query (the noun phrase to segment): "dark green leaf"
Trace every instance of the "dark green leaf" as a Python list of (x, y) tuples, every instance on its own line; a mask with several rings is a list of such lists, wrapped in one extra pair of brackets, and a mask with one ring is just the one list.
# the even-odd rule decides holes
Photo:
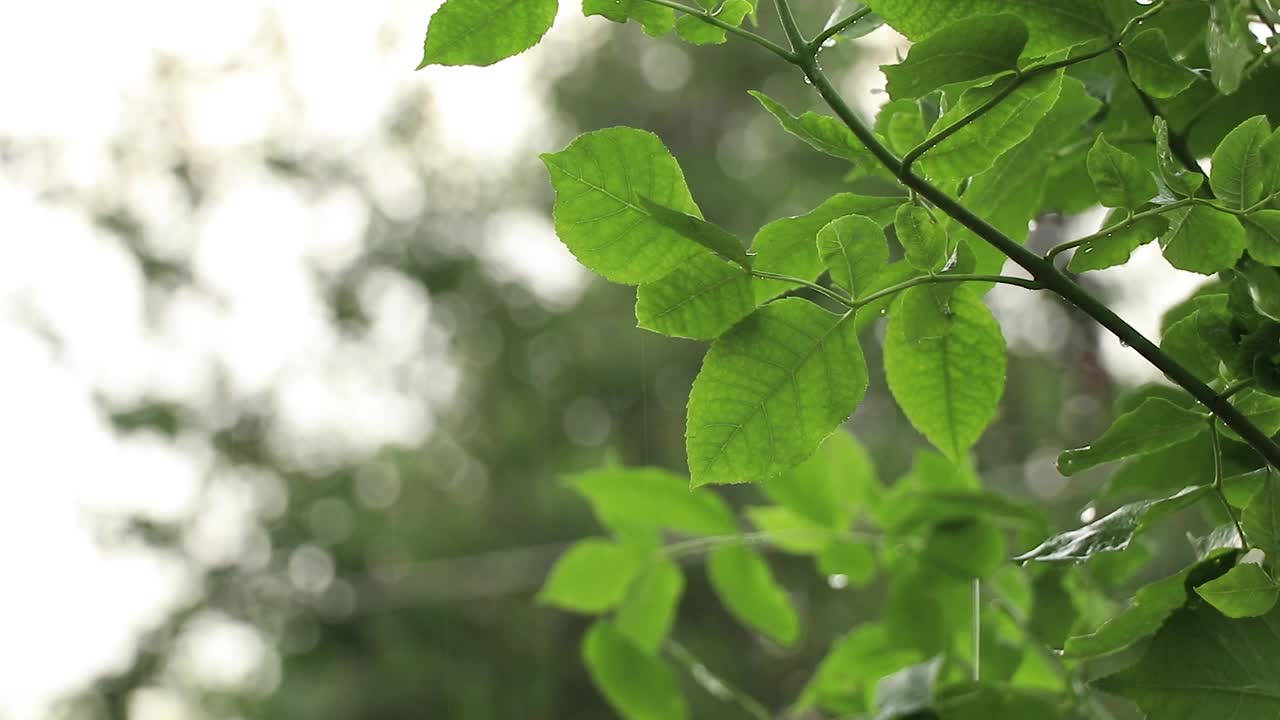
[[(1149, 216), (1115, 230), (1107, 232), (1095, 239), (1082, 244), (1074, 251), (1068, 269), (1077, 273), (1108, 268), (1126, 263), (1135, 249), (1155, 239), (1165, 232), (1167, 227), (1166, 221), (1161, 216)], [(1125, 212), (1119, 210), (1108, 217), (1108, 224), (1124, 222)]]
[(1239, 563), (1225, 574), (1218, 578), (1196, 587), (1196, 592), (1221, 613), (1230, 618), (1258, 617), (1267, 613), (1274, 607), (1280, 594), (1280, 587), (1259, 565), (1251, 563)]
[(1088, 446), (1063, 452), (1056, 463), (1062, 475), (1070, 476), (1099, 465), (1133, 456), (1154, 452), (1189, 439), (1203, 430), (1207, 415), (1186, 409), (1162, 398), (1149, 398), (1133, 410), (1120, 416), (1100, 438)]
[(597, 539), (587, 539), (577, 543), (562, 555), (553, 568), (538, 596), (539, 602), (555, 606), (562, 609), (587, 613), (601, 613), (618, 605), (624, 598), (631, 582), (647, 563), (647, 555), (633, 547)]
[(888, 246), (884, 232), (880, 224), (864, 216), (850, 215), (830, 222), (820, 230), (817, 236), (817, 249), (835, 284), (849, 291), (854, 298), (866, 295), (875, 278), (888, 263)]
[(1154, 121), (1154, 131), (1156, 136), (1157, 150), (1157, 165), (1160, 176), (1166, 186), (1181, 195), (1189, 197), (1194, 195), (1204, 181), (1204, 176), (1185, 167), (1175, 156), (1169, 144), (1168, 127), (1163, 117), (1157, 116)]
[(1108, 480), (1106, 496), (1123, 496), (1138, 495), (1147, 497), (1160, 493), (1170, 493), (1188, 485), (1205, 484), (1212, 481), (1214, 468), (1211, 443), (1207, 430), (1190, 439), (1149, 454), (1139, 456), (1124, 465)]
[(923, 560), (941, 571), (968, 578), (981, 578), (993, 572), (1007, 560), (1005, 539), (1002, 533), (990, 523), (980, 520), (976, 521), (953, 522), (939, 525), (934, 528), (927, 539), (922, 555)]
[(469, 65), (486, 66), (520, 53), (537, 44), (553, 24), (558, 8), (557, 0), (447, 0), (431, 18), (424, 46), (424, 54), (419, 69), (431, 65)]
[(1100, 134), (1087, 155), (1087, 167), (1102, 204), (1110, 207), (1137, 210), (1157, 194), (1156, 184), (1152, 175), (1143, 168), (1135, 157), (1114, 147)]
[(1243, 528), (1250, 545), (1263, 551), (1266, 555), (1267, 565), (1274, 570), (1280, 570), (1280, 481), (1273, 472), (1268, 471), (1264, 483), (1249, 501), (1241, 518)]
[(1134, 83), (1148, 95), (1158, 98), (1171, 98), (1183, 91), (1195, 80), (1196, 75), (1173, 59), (1162, 31), (1158, 29), (1148, 29), (1127, 38), (1122, 45)]
[(1240, 217), (1246, 231), (1246, 247), (1251, 257), (1267, 265), (1280, 267), (1280, 210), (1264, 209)]
[(1195, 312), (1167, 327), (1162, 334), (1160, 346), (1163, 351), (1182, 364), (1203, 382), (1208, 382), (1218, 377), (1219, 360), (1213, 351), (1202, 338), (1199, 329), (1199, 319)]
[(934, 706), (938, 720), (990, 720), (994, 718), (1009, 720), (1057, 720), (1064, 717), (1056, 697), (1047, 692), (1014, 687), (984, 685), (953, 688), (944, 691)]
[(1264, 166), (1262, 148), (1272, 132), (1265, 116), (1255, 116), (1237, 126), (1222, 140), (1213, 154), (1210, 178), (1210, 184), (1216, 196), (1227, 206), (1236, 209), (1245, 209), (1259, 202), (1263, 196), (1265, 176), (1270, 170)]
[(1245, 69), (1252, 59), (1257, 42), (1248, 26), (1249, 4), (1230, 0), (1210, 0), (1211, 14), (1206, 40), (1206, 45), (1213, 83), (1222, 95), (1231, 95), (1241, 88), (1245, 78)]
[[(899, 64), (881, 66), (887, 78), (887, 90), (892, 98), (919, 98), (947, 84), (972, 80), (1001, 72), (1015, 70), (1018, 59), (1029, 37), (1026, 24), (1015, 16), (1002, 14), (964, 18), (940, 30), (912, 46), (906, 59)], [(974, 38), (982, 38), (980, 45), (974, 42)]]
[(798, 617), (784, 590), (777, 584), (767, 563), (758, 553), (742, 545), (728, 545), (715, 549), (709, 557), (708, 572), (713, 588), (723, 604), (738, 620), (782, 645), (788, 646), (794, 643), (798, 632)]
[(689, 714), (675, 675), (668, 666), (635, 645), (613, 625), (605, 621), (599, 621), (590, 629), (583, 641), (583, 659), (594, 683), (617, 712), (626, 720), (683, 720)]
[(935, 222), (929, 212), (923, 208), (908, 204), (904, 204), (898, 208), (894, 222), (896, 237), (904, 249), (907, 261), (917, 269), (928, 272), (940, 270), (947, 260), (947, 237), (942, 227)]
[[(1029, 57), (1042, 56), (1092, 39), (1106, 37), (1112, 30), (1099, 2), (1095, 0), (1080, 0), (1066, 4), (1058, 0), (1022, 0), (1013, 7), (1031, 34), (1024, 53)], [(1010, 11), (1011, 5), (1005, 0), (872, 0), (869, 5), (895, 29), (914, 41), (919, 42), (965, 17), (994, 15)]]
[(1014, 559), (1025, 562), (1031, 560), (1044, 561), (1083, 560), (1097, 553), (1121, 551), (1128, 547), (1134, 538), (1161, 518), (1181, 510), (1199, 501), (1211, 489), (1206, 486), (1192, 486), (1168, 498), (1137, 502), (1126, 505), (1086, 526), (1051, 537), (1034, 549)]
[(639, 205), (661, 225), (702, 246), (734, 262), (744, 269), (749, 271), (751, 263), (742, 241), (731, 233), (716, 225), (700, 218), (659, 204), (646, 197), (639, 196)]
[(754, 311), (757, 305), (751, 276), (740, 268), (711, 255), (697, 255), (663, 277), (638, 286), (635, 312), (639, 327), (664, 335), (701, 340), (715, 339)]
[(590, 501), (602, 524), (616, 531), (664, 528), (697, 535), (715, 535), (734, 534), (739, 530), (733, 513), (717, 495), (705, 490), (690, 490), (688, 479), (656, 468), (605, 467), (568, 477), (567, 484)]

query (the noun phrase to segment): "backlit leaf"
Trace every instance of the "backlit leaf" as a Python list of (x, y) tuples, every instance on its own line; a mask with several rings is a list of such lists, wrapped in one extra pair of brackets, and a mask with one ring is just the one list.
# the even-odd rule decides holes
[(1274, 607), (1280, 594), (1280, 587), (1265, 571), (1260, 565), (1249, 563), (1239, 563), (1225, 574), (1218, 578), (1197, 587), (1196, 592), (1221, 613), (1230, 618), (1256, 617), (1264, 615)]
[(1070, 476), (1099, 465), (1134, 456), (1154, 452), (1189, 439), (1203, 431), (1207, 415), (1184, 408), (1163, 398), (1153, 397), (1144, 401), (1135, 409), (1123, 414), (1091, 445), (1061, 453), (1056, 464), (1063, 475)]
[(589, 500), (602, 524), (616, 531), (663, 528), (696, 535), (720, 535), (736, 533), (738, 529), (734, 514), (719, 496), (707, 490), (690, 490), (688, 479), (657, 468), (627, 467), (604, 467), (568, 477), (565, 483)]
[(568, 610), (586, 613), (599, 613), (614, 608), (625, 596), (629, 585), (647, 562), (646, 554), (633, 547), (597, 539), (586, 539), (574, 545), (559, 558), (538, 596), (539, 602)]
[(424, 54), (419, 69), (431, 65), (467, 65), (486, 66), (522, 52), (537, 44), (552, 25), (558, 9), (558, 0), (447, 0), (431, 18), (424, 45)]
[(625, 598), (617, 611), (614, 622), (617, 630), (639, 648), (653, 654), (657, 653), (667, 636), (675, 617), (678, 603), (684, 587), (684, 577), (679, 567), (668, 558), (652, 564), (634, 580)]
[(1136, 210), (1157, 194), (1156, 181), (1139, 163), (1135, 157), (1114, 147), (1100, 134), (1087, 155), (1087, 166), (1101, 202), (1108, 207)]
[(583, 641), (583, 659), (594, 683), (617, 712), (626, 720), (682, 720), (688, 716), (688, 710), (676, 677), (671, 668), (632, 642), (608, 621), (598, 621), (588, 632)]
[(676, 22), (675, 13), (671, 8), (653, 3), (648, 0), (583, 0), (583, 14), (587, 16), (600, 15), (614, 22), (625, 23), (630, 19), (640, 22), (645, 33), (654, 36), (659, 36), (673, 29)]
[(750, 260), (740, 239), (722, 228), (701, 218), (670, 208), (665, 207), (643, 196), (638, 198), (640, 206), (660, 224), (690, 240), (734, 262), (744, 269), (750, 270)]
[(1255, 116), (1237, 126), (1220, 143), (1213, 153), (1210, 184), (1217, 197), (1227, 206), (1238, 209), (1248, 208), (1261, 200), (1264, 190), (1264, 179), (1269, 169), (1264, 166), (1262, 147), (1271, 134), (1271, 129), (1265, 116)]
[(705, 340), (715, 339), (756, 309), (756, 300), (751, 276), (741, 268), (711, 255), (697, 255), (659, 279), (641, 284), (637, 289), (635, 314), (639, 327), (668, 336)]
[(1026, 56), (1042, 56), (1096, 38), (1105, 38), (1112, 29), (1099, 0), (1080, 0), (1064, 4), (1059, 0), (1020, 0), (1015, 4), (1002, 0), (872, 0), (868, 4), (894, 28), (912, 40), (919, 42), (964, 18), (995, 15), (1015, 10), (1028, 29), (1029, 39), (1025, 51)]
[(1206, 486), (1188, 487), (1174, 496), (1157, 500), (1149, 500), (1129, 504), (1083, 527), (1053, 536), (1034, 549), (1014, 559), (1025, 562), (1030, 560), (1045, 561), (1084, 560), (1095, 554), (1125, 550), (1135, 537), (1161, 518), (1181, 510), (1199, 501), (1211, 489)]
[(820, 230), (817, 236), (818, 253), (829, 272), (834, 283), (850, 292), (854, 298), (866, 295), (874, 279), (888, 263), (888, 246), (884, 232), (880, 224), (864, 216), (850, 215), (830, 222)]
[(897, 239), (904, 249), (907, 261), (913, 266), (922, 271), (932, 271), (941, 270), (947, 259), (947, 238), (944, 229), (934, 221), (928, 211), (921, 207), (908, 204), (904, 204), (898, 208), (894, 224)]
[[(887, 78), (887, 90), (892, 98), (918, 98), (948, 84), (972, 80), (1005, 71), (1016, 70), (1018, 58), (1028, 40), (1028, 32), (1025, 24), (1015, 16), (1003, 14), (964, 18), (934, 33), (912, 46), (906, 59), (895, 65), (881, 66)], [(981, 37), (983, 42), (975, 45), (974, 38)]]
[[(683, 15), (676, 20), (676, 29), (681, 38), (690, 43), (700, 45), (725, 43), (727, 37), (727, 31), (720, 27), (707, 23), (693, 15)], [(726, 0), (723, 4), (710, 14), (720, 20), (735, 27), (741, 25), (744, 18), (754, 10), (752, 3), (745, 0)]]
[(798, 631), (798, 617), (785, 592), (776, 582), (766, 561), (755, 551), (740, 545), (725, 545), (711, 552), (708, 562), (708, 572), (713, 588), (723, 604), (738, 620), (782, 645), (791, 645), (795, 641)]

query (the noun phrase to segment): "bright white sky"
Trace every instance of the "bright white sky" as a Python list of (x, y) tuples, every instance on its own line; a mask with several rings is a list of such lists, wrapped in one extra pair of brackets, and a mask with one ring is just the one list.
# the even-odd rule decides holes
[[(467, 166), (499, 166), (521, 153), (550, 148), (557, 135), (538, 98), (547, 78), (535, 76), (533, 60), (569, 65), (589, 37), (575, 3), (567, 3), (548, 45), (491, 68), (414, 72), (423, 30), (438, 0), (162, 2), (158, 0), (52, 1), (13, 4), (0, 27), (0, 83), (6, 98), (0, 117), (0, 151), (44, 146), (45, 154), (0, 177), (0, 576), (0, 718), (38, 719), (52, 700), (128, 659), (136, 635), (192, 594), (196, 569), (139, 546), (99, 543), (111, 514), (132, 513), (191, 524), (189, 543), (204, 564), (263, 561), (255, 521), (281, 509), (279, 482), (217, 465), (203, 439), (116, 435), (94, 400), (151, 397), (215, 405), (218, 373), (225, 373), (233, 401), (265, 396), (281, 414), (280, 440), (305, 458), (320, 447), (358, 451), (385, 443), (416, 442), (432, 430), (431, 408), (447, 402), (458, 377), (425, 297), (396, 276), (374, 276), (360, 296), (377, 321), (369, 335), (353, 342), (328, 324), (312, 273), (338, 271), (358, 255), (367, 209), (350, 190), (307, 197), (259, 169), (257, 144), (268, 138), (351, 158), (368, 173), (382, 209), (408, 218), (427, 196), (403, 160), (377, 142), (383, 117), (406, 94), (429, 98), (440, 132), (420, 150)], [(495, 217), (476, 245), (498, 273), (525, 283), (547, 302), (563, 302), (579, 294), (586, 277), (554, 238), (547, 218), (536, 208), (514, 207)], [(191, 259), (203, 291), (188, 291), (150, 318), (139, 269), (116, 237), (94, 226), (80, 209), (43, 192), (59, 183), (91, 197), (109, 188), (142, 214), (153, 251)], [(223, 618), (207, 617), (184, 645), (177, 681), (214, 686), (271, 677), (272, 652), (254, 633)], [(212, 199), (197, 217), (184, 213), (168, 164), (171, 147), (147, 131), (167, 116), (212, 176)], [(1169, 282), (1143, 283), (1145, 296), (1126, 298), (1121, 309), (1145, 331), (1153, 331), (1160, 309), (1186, 292), (1188, 282), (1143, 250), (1138, 267), (1102, 274), (1158, 273)], [(158, 689), (137, 699), (137, 717), (192, 717), (178, 694)], [(157, 61), (171, 62), (180, 81), (176, 107), (164, 107), (154, 84)], [(299, 584), (325, 584), (324, 557), (311, 553), (290, 559)], [(678, 52), (652, 57), (656, 90), (689, 60)], [(1134, 378), (1151, 376), (1114, 342), (1104, 355), (1117, 371)], [(122, 179), (111, 159), (112, 145), (125, 137), (136, 163)], [(873, 104), (877, 75), (851, 75), (849, 91)], [(877, 63), (893, 60), (895, 37), (879, 31)], [(395, 380), (407, 371), (421, 386), (405, 387)]]

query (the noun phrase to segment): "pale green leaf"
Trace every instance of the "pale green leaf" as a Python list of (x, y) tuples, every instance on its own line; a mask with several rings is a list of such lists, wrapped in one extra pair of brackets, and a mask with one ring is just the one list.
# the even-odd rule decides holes
[(693, 385), (688, 405), (687, 450), (693, 484), (757, 481), (772, 478), (804, 461), (828, 435), (850, 416), (865, 394), (868, 378), (851, 313), (836, 316), (801, 298), (785, 298), (762, 308), (714, 342)]
[(424, 45), (424, 54), (419, 69), (431, 65), (467, 65), (486, 66), (520, 53), (537, 44), (553, 24), (558, 8), (558, 0), (447, 0), (431, 18)]
[[(895, 65), (881, 66), (887, 78), (886, 90), (892, 98), (918, 98), (948, 84), (972, 80), (1017, 68), (1017, 61), (1028, 39), (1027, 26), (1014, 15), (1001, 14), (989, 16), (975, 16), (962, 19), (934, 33), (912, 46), (906, 59)], [(974, 43), (975, 38), (982, 38), (981, 43)]]
[(1280, 587), (1265, 571), (1260, 565), (1249, 563), (1239, 563), (1227, 573), (1216, 579), (1196, 587), (1196, 593), (1224, 615), (1231, 618), (1255, 617), (1264, 615), (1274, 607), (1280, 594)]
[[(920, 320), (919, 313), (910, 310), (924, 305), (907, 302), (905, 297), (892, 311), (885, 342), (885, 370), (890, 390), (912, 424), (951, 459), (959, 461), (995, 416), (1004, 387), (1006, 358), (1004, 338), (994, 317), (971, 288), (959, 288), (950, 297), (948, 326), (941, 336), (912, 339), (913, 329)], [(927, 293), (932, 289), (926, 286), (905, 293)]]
[(768, 534), (770, 544), (782, 552), (801, 555), (812, 555), (817, 553), (831, 541), (834, 535), (830, 527), (821, 524), (785, 506), (772, 505), (770, 506), (754, 506), (746, 509), (746, 513), (752, 524), (761, 531)]
[(784, 646), (793, 644), (798, 634), (798, 617), (785, 591), (777, 584), (767, 563), (758, 553), (742, 545), (726, 545), (718, 548), (711, 553), (708, 562), (708, 571), (712, 586), (722, 603), (739, 621)]
[(834, 530), (844, 530), (861, 514), (867, 511), (880, 486), (869, 454), (850, 433), (837, 431), (826, 439), (814, 454), (792, 469), (762, 484), (762, 489), (771, 500), (791, 509), (815, 523)]
[(684, 588), (684, 577), (679, 567), (668, 558), (652, 564), (635, 579), (622, 603), (618, 608), (614, 621), (617, 630), (639, 648), (653, 654), (657, 653), (666, 639), (675, 617), (679, 600)]
[(885, 140), (890, 149), (899, 154), (904, 154), (925, 140), (927, 130), (920, 100), (893, 100), (883, 106), (876, 117), (875, 131)]
[(682, 720), (688, 716), (688, 709), (680, 690), (678, 680), (671, 668), (635, 644), (609, 622), (599, 621), (592, 626), (583, 640), (583, 660), (594, 683), (617, 712), (626, 720)]
[(1128, 504), (1086, 526), (1050, 537), (1034, 549), (1015, 558), (1023, 562), (1033, 560), (1042, 561), (1084, 560), (1098, 553), (1122, 551), (1127, 548), (1134, 538), (1161, 518), (1181, 510), (1197, 502), (1212, 490), (1207, 486), (1192, 486), (1171, 497)]
[(1183, 91), (1195, 80), (1195, 74), (1172, 58), (1163, 32), (1159, 29), (1147, 29), (1129, 37), (1123, 42), (1122, 47), (1134, 83), (1146, 93), (1155, 98), (1171, 98)]
[(914, 267), (925, 272), (941, 270), (947, 259), (947, 238), (945, 230), (933, 220), (929, 212), (923, 208), (909, 204), (904, 204), (898, 208), (894, 222), (896, 236), (905, 253), (906, 260)]
[(820, 230), (817, 236), (817, 250), (834, 283), (850, 292), (854, 298), (866, 295), (875, 278), (888, 263), (888, 245), (882, 226), (871, 219), (860, 215), (850, 215), (830, 222)]
[(711, 255), (699, 255), (692, 258), (663, 277), (640, 285), (637, 289), (635, 314), (639, 327), (668, 336), (705, 340), (715, 339), (754, 311), (757, 305), (751, 276), (740, 268)]
[(1060, 0), (872, 0), (868, 4), (894, 28), (914, 41), (919, 42), (964, 18), (1014, 12), (1028, 27), (1029, 38), (1024, 54), (1029, 57), (1042, 56), (1093, 39), (1105, 38), (1112, 30), (1099, 0), (1075, 0), (1065, 3)]
[(1092, 445), (1062, 452), (1057, 461), (1057, 467), (1063, 475), (1070, 476), (1096, 466), (1133, 456), (1154, 452), (1192, 438), (1205, 428), (1206, 414), (1184, 408), (1163, 398), (1153, 397), (1143, 401), (1138, 407), (1121, 415)]
[(1160, 239), (1165, 259), (1176, 268), (1207, 275), (1232, 267), (1243, 253), (1246, 242), (1246, 232), (1236, 216), (1217, 210), (1205, 204), (1195, 204), (1188, 208), (1180, 208), (1163, 214), (1169, 219), (1169, 227)]
[(734, 262), (744, 269), (749, 271), (751, 263), (741, 240), (731, 233), (716, 225), (703, 219), (659, 204), (642, 195), (639, 199), (639, 205), (660, 224), (690, 240)]
[(1280, 267), (1280, 210), (1266, 209), (1252, 212), (1239, 217), (1246, 231), (1246, 247), (1251, 257), (1267, 265)]
[(737, 533), (738, 527), (733, 513), (720, 497), (708, 490), (691, 490), (687, 479), (658, 468), (618, 467), (605, 467), (570, 476), (565, 483), (588, 499), (602, 524), (616, 531), (640, 529), (668, 529), (695, 535), (721, 535)]
[[(721, 27), (710, 24), (693, 15), (683, 15), (676, 20), (676, 30), (682, 39), (695, 45), (720, 44), (727, 40), (727, 31)], [(719, 8), (708, 14), (734, 27), (741, 25), (745, 17), (754, 10), (752, 3), (745, 0), (726, 0)]]
[(786, 107), (759, 91), (749, 91), (766, 110), (775, 116), (784, 130), (823, 153), (852, 162), (858, 167), (871, 172), (880, 172), (881, 165), (844, 123), (837, 118), (808, 111), (797, 117), (792, 115)]
[(568, 610), (586, 613), (601, 613), (618, 605), (623, 599), (631, 582), (647, 563), (647, 556), (636, 548), (599, 539), (586, 539), (575, 544), (560, 557), (538, 595), (539, 602)]
[(1087, 167), (1101, 203), (1109, 207), (1136, 210), (1146, 203), (1158, 193), (1154, 177), (1143, 168), (1135, 157), (1116, 148), (1099, 134), (1087, 156)]
[(831, 541), (821, 549), (816, 558), (819, 571), (825, 575), (844, 575), (850, 585), (856, 588), (864, 587), (874, 576), (876, 569), (875, 550), (868, 543), (840, 538)]
[(1210, 177), (1210, 184), (1217, 198), (1230, 208), (1247, 209), (1261, 200), (1264, 192), (1264, 181), (1269, 169), (1264, 166), (1262, 147), (1271, 134), (1271, 129), (1265, 116), (1258, 115), (1243, 122), (1224, 137), (1213, 153)]
[(659, 36), (675, 28), (676, 19), (674, 12), (671, 8), (653, 3), (648, 0), (583, 0), (583, 14), (587, 16), (600, 15), (614, 22), (625, 23), (630, 19), (640, 22), (645, 33), (654, 36)]

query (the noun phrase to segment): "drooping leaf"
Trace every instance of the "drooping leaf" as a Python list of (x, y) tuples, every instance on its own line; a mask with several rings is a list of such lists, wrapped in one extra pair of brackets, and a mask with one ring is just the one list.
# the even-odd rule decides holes
[(1241, 562), (1220, 577), (1196, 587), (1197, 594), (1224, 615), (1230, 618), (1258, 617), (1271, 611), (1280, 595), (1280, 587), (1259, 564)]
[(628, 587), (647, 562), (647, 556), (633, 547), (598, 539), (587, 539), (577, 543), (560, 557), (538, 595), (539, 602), (555, 606), (562, 609), (586, 613), (601, 613), (618, 605), (625, 597)]
[(850, 215), (830, 222), (820, 230), (817, 236), (818, 253), (829, 272), (834, 283), (850, 292), (854, 298), (866, 295), (874, 279), (888, 263), (888, 249), (886, 237), (880, 224), (862, 215)]
[(1195, 79), (1195, 74), (1172, 58), (1163, 32), (1158, 28), (1144, 30), (1127, 38), (1121, 45), (1134, 83), (1150, 96), (1164, 99), (1174, 97), (1188, 87)]
[(1234, 551), (1219, 549), (1209, 554), (1206, 558), (1174, 575), (1147, 585), (1139, 589), (1127, 608), (1104, 623), (1094, 633), (1068, 638), (1063, 655), (1068, 658), (1083, 659), (1114, 653), (1124, 649), (1156, 632), (1169, 616), (1185, 604), (1191, 587), (1217, 577), (1231, 567)]
[(1129, 504), (1081, 528), (1065, 532), (1051, 537), (1034, 549), (1014, 559), (1024, 562), (1030, 560), (1045, 561), (1084, 560), (1097, 553), (1121, 551), (1128, 547), (1134, 538), (1160, 519), (1194, 504), (1210, 491), (1210, 487), (1201, 485), (1189, 487), (1170, 497), (1156, 500), (1148, 500)]
[(765, 494), (774, 501), (791, 509), (815, 523), (834, 530), (846, 530), (852, 521), (865, 512), (879, 489), (879, 483), (869, 455), (853, 436), (847, 432), (837, 431), (827, 438), (813, 455), (799, 465), (762, 485)]
[(1267, 265), (1280, 267), (1280, 210), (1263, 209), (1239, 217), (1246, 231), (1246, 247), (1251, 257)]
[(660, 224), (690, 240), (736, 263), (745, 270), (749, 270), (751, 265), (750, 259), (740, 239), (722, 228), (699, 217), (666, 207), (643, 196), (639, 196), (639, 205)]
[(1263, 617), (1238, 620), (1229, 619), (1207, 605), (1187, 607), (1174, 613), (1156, 634), (1142, 659), (1134, 666), (1094, 683), (1103, 690), (1134, 700), (1148, 717), (1163, 720), (1195, 720), (1220, 716), (1230, 707), (1230, 716), (1238, 720), (1269, 720), (1280, 715), (1280, 675), (1274, 671), (1280, 664), (1280, 610), (1275, 610)]
[[(815, 250), (818, 233), (832, 221), (851, 215), (864, 215), (883, 225), (892, 222), (893, 212), (902, 202), (902, 198), (892, 197), (862, 196), (850, 193), (840, 193), (830, 197), (815, 209), (802, 215), (775, 220), (764, 226), (752, 241), (753, 267), (758, 270), (784, 274), (807, 280), (814, 280), (824, 269), (823, 260)], [(763, 302), (796, 286), (792, 283), (770, 279), (754, 278), (753, 282), (757, 302)]]
[[(1044, 118), (1058, 99), (1063, 86), (1063, 73), (1059, 71), (1042, 74), (1018, 87), (991, 109), (963, 127), (920, 157), (919, 163), (929, 177), (937, 179), (959, 178), (978, 174), (992, 167), (999, 157), (1029, 137), (1040, 120)], [(954, 108), (947, 111), (933, 126), (930, 136), (936, 135), (1006, 91), (1006, 85), (1016, 81), (1011, 77), (1005, 77), (986, 85), (971, 88), (962, 95)]]
[(589, 500), (603, 525), (620, 532), (632, 529), (668, 529), (696, 535), (718, 535), (733, 534), (739, 531), (733, 513), (720, 497), (709, 491), (690, 490), (688, 479), (657, 468), (605, 467), (570, 476), (565, 483)]
[(1180, 208), (1164, 214), (1169, 220), (1169, 228), (1160, 239), (1165, 259), (1176, 268), (1207, 275), (1231, 267), (1240, 257), (1245, 247), (1246, 239), (1244, 228), (1236, 217), (1203, 204), (1196, 204), (1186, 208)]
[(1245, 209), (1257, 203), (1262, 198), (1264, 190), (1264, 179), (1270, 169), (1265, 167), (1261, 148), (1272, 132), (1265, 116), (1255, 116), (1237, 126), (1220, 143), (1213, 153), (1210, 184), (1216, 196), (1227, 206), (1236, 209)]
[(674, 620), (679, 600), (684, 588), (684, 577), (678, 566), (668, 558), (652, 564), (634, 580), (624, 600), (618, 608), (614, 621), (616, 630), (639, 648), (656, 655), (666, 638)]
[(852, 162), (856, 166), (873, 171), (880, 167), (880, 163), (838, 118), (807, 111), (798, 117), (791, 114), (786, 107), (759, 91), (749, 91), (766, 110), (775, 116), (784, 130), (823, 153)]
[(928, 211), (921, 207), (908, 204), (904, 204), (898, 208), (894, 222), (894, 226), (897, 238), (904, 250), (907, 261), (917, 269), (928, 272), (940, 270), (947, 260), (947, 238), (944, 229), (934, 221)]
[(798, 629), (798, 616), (785, 591), (777, 584), (767, 563), (758, 553), (742, 545), (725, 545), (713, 551), (708, 559), (708, 572), (713, 587), (722, 604), (743, 624), (760, 632), (781, 645), (789, 646), (796, 640)]
[(688, 710), (676, 677), (670, 667), (630, 641), (624, 634), (607, 621), (597, 621), (584, 637), (582, 650), (584, 662), (593, 681), (614, 709), (626, 720), (682, 720), (688, 716)]
[(763, 307), (713, 344), (694, 383), (688, 404), (687, 451), (693, 485), (770, 479), (802, 462), (834, 430), (850, 416), (865, 394), (868, 377), (851, 314), (834, 315), (802, 299), (787, 298)]
[(1153, 397), (1142, 402), (1137, 408), (1120, 416), (1106, 432), (1089, 446), (1062, 452), (1056, 465), (1063, 475), (1070, 476), (1099, 465), (1137, 455), (1151, 453), (1189, 439), (1204, 430), (1207, 415), (1187, 409), (1165, 399)]
[(1157, 194), (1156, 184), (1152, 175), (1143, 168), (1135, 157), (1114, 147), (1100, 134), (1087, 155), (1087, 167), (1101, 202), (1109, 207), (1137, 210)]
[(751, 276), (740, 268), (711, 255), (697, 255), (659, 279), (638, 286), (635, 312), (639, 327), (668, 336), (702, 340), (713, 340), (754, 311), (757, 305)]
[(905, 295), (928, 293), (931, 288), (925, 286), (907, 291), (891, 315), (885, 342), (885, 370), (891, 392), (912, 424), (949, 458), (959, 461), (978, 438), (995, 415), (1004, 386), (1006, 357), (1004, 340), (997, 322), (973, 290), (959, 287), (950, 297), (947, 327), (941, 336), (912, 339), (913, 329), (921, 320), (914, 308), (929, 305), (909, 303)]
[(1264, 483), (1249, 501), (1241, 518), (1242, 525), (1249, 543), (1266, 554), (1267, 566), (1274, 570), (1280, 570), (1280, 481), (1273, 472), (1268, 472)]
[(1167, 122), (1158, 115), (1154, 120), (1154, 129), (1157, 147), (1157, 168), (1162, 180), (1168, 188), (1183, 196), (1192, 197), (1204, 182), (1204, 176), (1185, 167), (1175, 156), (1170, 145)]
[[(986, 76), (1016, 69), (1018, 59), (1028, 39), (1027, 27), (1017, 16), (1006, 14), (964, 18), (934, 33), (912, 46), (906, 59), (895, 65), (881, 66), (887, 78), (886, 89), (892, 98), (919, 98), (947, 84), (978, 79)], [(974, 38), (982, 38), (981, 44), (975, 44)]]
[(645, 33), (654, 36), (663, 35), (674, 28), (676, 22), (675, 13), (671, 8), (653, 3), (648, 0), (583, 0), (583, 14), (587, 16), (600, 15), (614, 22), (624, 23), (631, 19), (641, 23)]
[(558, 8), (558, 0), (447, 0), (431, 18), (424, 45), (424, 55), (418, 69), (431, 65), (467, 65), (486, 66), (520, 53), (537, 44), (553, 24)]
[(1032, 634), (1053, 648), (1061, 649), (1080, 615), (1073, 599), (1065, 584), (1066, 574), (1059, 566), (1048, 565), (1032, 579), (1032, 610), (1027, 625)]
[(919, 42), (964, 18), (995, 15), (1015, 10), (1028, 29), (1029, 39), (1023, 55), (1030, 57), (1041, 56), (1093, 39), (1106, 37), (1111, 31), (1106, 14), (1097, 0), (1081, 0), (1064, 5), (1058, 0), (1020, 0), (1015, 6), (1005, 0), (872, 0), (869, 5), (895, 29), (914, 41)]
[(561, 152), (541, 155), (557, 194), (554, 216), (556, 233), (582, 264), (609, 280), (627, 284), (638, 284), (659, 279), (697, 254), (707, 252), (701, 246), (662, 224), (639, 203), (644, 196), (661, 205), (694, 216), (700, 213), (687, 188), (682, 171), (663, 143), (654, 134), (630, 128), (612, 128), (582, 134)]

